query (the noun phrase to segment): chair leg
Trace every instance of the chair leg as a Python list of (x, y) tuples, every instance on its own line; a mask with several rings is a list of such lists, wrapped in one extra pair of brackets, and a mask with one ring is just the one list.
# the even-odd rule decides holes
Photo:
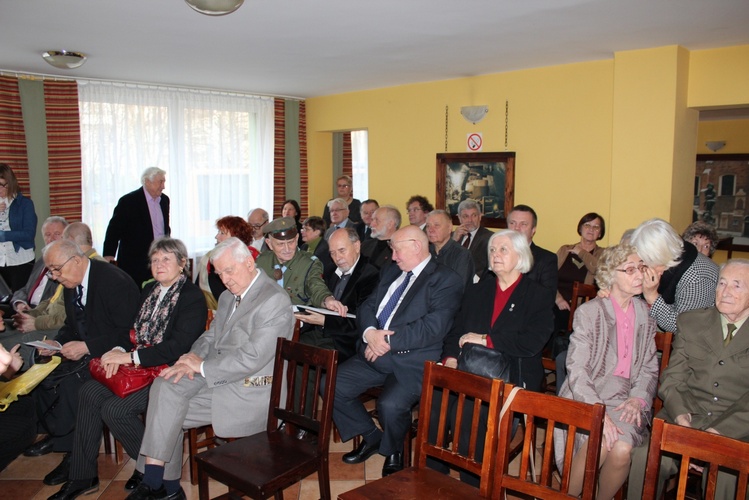
[(121, 464), (123, 462), (124, 456), (123, 446), (119, 440), (115, 439), (115, 461), (117, 465)]
[[(197, 428), (191, 428), (187, 430), (188, 436), (188, 450), (190, 466), (190, 480), (192, 485), (198, 484), (198, 466), (195, 457), (197, 453)], [(202, 492), (202, 484), (201, 486), (201, 494), (200, 498), (203, 499)], [(206, 491), (206, 499), (208, 498)], [(207, 491), (207, 482), (206, 484), (206, 489)]]
[(196, 462), (197, 475), (197, 479), (199, 495), (199, 500), (209, 500), (209, 487), (208, 483), (209, 479), (208, 474), (204, 471), (202, 467), (198, 466)]
[(324, 500), (330, 500), (331, 496), (329, 476), (329, 460), (328, 456), (323, 456), (325, 457), (321, 457), (321, 461), (320, 466), (318, 470), (318, 479), (320, 491), (321, 499)]
[(103, 427), (103, 434), (104, 446), (105, 454), (109, 455), (112, 454), (112, 448), (110, 438), (110, 433), (109, 429), (105, 424)]

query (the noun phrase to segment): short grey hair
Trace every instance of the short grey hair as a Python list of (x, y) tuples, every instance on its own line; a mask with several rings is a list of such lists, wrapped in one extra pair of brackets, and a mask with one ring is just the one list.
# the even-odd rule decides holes
[(253, 212), (257, 211), (263, 215), (264, 219), (264, 221), (269, 221), (269, 216), (267, 211), (261, 208), (254, 208), (248, 212), (247, 219), (249, 222), (249, 219), (253, 213)]
[(346, 201), (344, 199), (340, 198), (335, 198), (330, 200), (327, 204), (328, 209), (332, 209), (333, 205), (338, 205), (342, 208), (348, 210), (348, 205)]
[[(360, 241), (359, 235), (355, 229), (351, 227), (344, 227), (346, 228), (341, 228), (335, 231), (345, 231), (346, 234), (348, 238), (351, 243), (355, 243)], [(332, 238), (332, 233), (331, 236)]]
[(217, 245), (210, 253), (210, 261), (213, 265), (216, 260), (222, 256), (226, 251), (230, 251), (233, 259), (237, 262), (244, 262), (247, 258), (252, 256), (246, 244), (236, 237), (230, 237)]
[(392, 205), (383, 205), (376, 210), (382, 210), (386, 212), (388, 218), (394, 221), (395, 225), (395, 230), (400, 229), (401, 222), (402, 220), (400, 211), (396, 207)]
[(92, 234), (89, 226), (81, 222), (73, 222), (65, 227), (63, 234), (63, 238), (73, 240), (79, 245), (92, 246), (93, 243)]
[(427, 219), (434, 216), (441, 216), (452, 222), (452, 218), (450, 214), (445, 210), (441, 209), (437, 209), (430, 211), (427, 216)]
[(601, 290), (610, 290), (615, 281), (618, 266), (624, 263), (630, 255), (639, 253), (637, 248), (627, 243), (622, 243), (605, 248), (598, 262), (595, 277), (596, 282)]
[(184, 266), (188, 257), (188, 252), (185, 245), (181, 240), (169, 237), (163, 237), (153, 241), (149, 248), (148, 254), (149, 260), (153, 255), (153, 254), (159, 251), (166, 253), (171, 253), (175, 255), (178, 264)]
[(749, 267), (749, 259), (743, 258), (732, 258), (720, 265), (719, 270), (721, 272), (730, 265), (734, 265), (743, 266)]
[(46, 219), (45, 220), (42, 225), (42, 232), (44, 229), (44, 227), (48, 225), (53, 223), (57, 223), (61, 224), (64, 228), (68, 226), (68, 222), (67, 221), (64, 217), (58, 216), (51, 216)]
[(494, 240), (500, 237), (507, 237), (518, 255), (519, 259), (515, 269), (524, 274), (530, 271), (533, 265), (533, 258), (528, 241), (525, 236), (514, 230), (504, 229), (493, 234), (488, 241), (487, 252), (490, 271), (491, 269), (491, 247)]
[(670, 224), (664, 220), (657, 218), (653, 218), (642, 223), (634, 230), (629, 243), (637, 249), (640, 256), (648, 267), (664, 266), (668, 269), (677, 265), (681, 258), (684, 246), (683, 240)]
[(166, 175), (166, 171), (157, 167), (150, 167), (145, 169), (141, 176), (141, 181), (142, 185), (145, 185), (146, 181), (153, 181), (156, 176), (161, 175)]
[(76, 256), (81, 257), (85, 257), (85, 253), (80, 248), (73, 240), (62, 239), (50, 243), (43, 248), (42, 253), (42, 258), (46, 259), (48, 252), (55, 248), (57, 248), (61, 255), (62, 259), (68, 259)]
[(475, 200), (471, 199), (466, 199), (461, 202), (458, 206), (458, 210), (457, 212), (459, 215), (462, 211), (467, 210), (474, 209), (481, 213), (481, 209), (479, 205)]

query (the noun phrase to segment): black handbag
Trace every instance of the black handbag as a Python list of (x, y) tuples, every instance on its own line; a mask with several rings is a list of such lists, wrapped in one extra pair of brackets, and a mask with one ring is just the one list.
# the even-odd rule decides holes
[(458, 358), (458, 369), (470, 373), (492, 379), (500, 379), (509, 382), (512, 363), (512, 357), (500, 351), (477, 344), (473, 343), (465, 343)]

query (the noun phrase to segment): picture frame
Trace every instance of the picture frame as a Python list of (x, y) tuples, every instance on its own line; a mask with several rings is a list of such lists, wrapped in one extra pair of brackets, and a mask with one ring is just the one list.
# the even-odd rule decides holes
[(492, 228), (507, 228), (507, 215), (514, 205), (515, 152), (488, 152), (486, 153), (437, 153), (436, 158), (436, 208), (446, 210), (451, 216), (455, 225), (460, 225), (457, 211), (459, 203), (466, 199), (473, 199), (481, 206), (482, 218), (482, 226)]

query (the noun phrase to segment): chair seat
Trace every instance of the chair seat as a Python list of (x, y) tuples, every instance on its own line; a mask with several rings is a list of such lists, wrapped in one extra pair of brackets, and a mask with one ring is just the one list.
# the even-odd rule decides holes
[(475, 498), (479, 497), (477, 489), (462, 482), (457, 479), (430, 469), (411, 467), (338, 495), (339, 500), (351, 500), (381, 498), (386, 499), (400, 499), (400, 498), (433, 500), (437, 498), (444, 500)]
[[(294, 484), (318, 469), (318, 464), (321, 458), (317, 452), (317, 444), (310, 441), (300, 440), (281, 431), (270, 433), (263, 432), (233, 441), (216, 448), (205, 451), (197, 455), (196, 459), (209, 476), (233, 488), (247, 491), (264, 498), (289, 485)], [(278, 479), (283, 476), (283, 480)]]

